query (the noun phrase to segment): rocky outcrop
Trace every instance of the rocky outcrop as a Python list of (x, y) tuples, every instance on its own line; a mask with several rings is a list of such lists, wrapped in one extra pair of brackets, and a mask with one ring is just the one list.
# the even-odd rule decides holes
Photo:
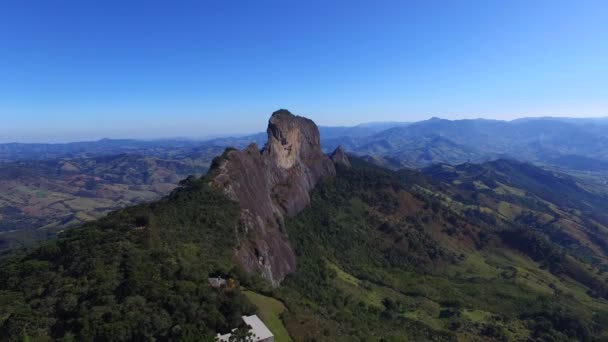
[(341, 145), (340, 145), (331, 153), (330, 158), (336, 165), (341, 165), (347, 168), (350, 168), (351, 166), (350, 160)]
[(321, 150), (319, 131), (314, 122), (304, 117), (296, 116), (285, 110), (280, 110), (272, 114), (267, 131), (269, 140), (261, 151), (254, 143), (242, 151), (236, 150), (227, 150), (222, 159), (210, 172), (212, 185), (222, 189), (231, 198), (240, 204), (241, 212), (239, 232), (239, 245), (236, 251), (236, 256), (245, 269), (251, 273), (259, 272), (275, 286), (278, 286), (285, 276), (295, 270), (296, 266), (295, 254), (288, 241), (284, 225), (284, 217), (296, 215), (310, 203), (309, 193), (321, 179), (335, 174), (334, 164)]

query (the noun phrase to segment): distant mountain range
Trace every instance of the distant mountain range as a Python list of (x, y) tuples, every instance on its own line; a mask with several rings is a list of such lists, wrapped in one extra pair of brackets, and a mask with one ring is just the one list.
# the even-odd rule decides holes
[[(319, 131), (312, 121), (280, 109), (270, 117), (265, 147), (255, 144), (242, 149), (228, 148), (213, 159), (205, 176), (186, 177), (163, 198), (113, 211), (102, 217), (64, 231), (51, 241), (0, 252), (0, 340), (213, 341), (215, 336), (233, 331), (243, 315), (258, 314), (280, 341), (607, 341), (608, 335), (608, 188), (587, 183), (589, 179), (511, 159), (500, 158), (482, 163), (433, 164), (423, 168), (392, 170), (378, 166), (375, 162), (401, 163), (380, 155), (381, 147), (388, 149), (394, 145), (374, 144), (378, 154), (361, 159), (338, 148), (329, 157), (321, 149)], [(37, 191), (14, 200), (35, 203), (59, 199), (41, 206), (42, 210), (86, 204), (88, 196), (124, 188), (134, 190), (174, 181), (204, 165), (126, 154), (113, 156), (6, 163), (0, 175), (12, 188), (0, 192), (7, 195), (30, 186)], [(379, 136), (418, 149), (427, 144), (436, 149), (435, 158), (449, 158), (448, 148), (466, 154), (524, 149), (538, 144), (556, 151), (561, 133), (571, 137), (566, 156), (585, 151), (575, 142), (579, 125), (548, 120), (550, 129), (539, 133), (529, 122), (509, 123), (482, 120), (448, 121), (437, 119), (369, 134), (370, 140)], [(559, 162), (603, 168), (603, 164), (569, 156)], [(209, 277), (222, 276), (237, 287), (216, 288), (209, 285)], [(198, 162), (204, 159), (206, 148), (198, 147)], [(72, 190), (77, 199), (60, 199)]]
[[(108, 155), (127, 154), (136, 154), (161, 158), (179, 158), (208, 149), (224, 147), (244, 148), (253, 141), (262, 147), (266, 141), (266, 132), (258, 133), (240, 136), (231, 136), (221, 137), (205, 140), (181, 139), (177, 138), (173, 139), (144, 140), (126, 139), (103, 139), (96, 141), (75, 142), (67, 143), (8, 143), (0, 144), (0, 162), (5, 162), (25, 160), (42, 160), (96, 157)], [(386, 122), (365, 124), (349, 127), (319, 127), (323, 139), (346, 137), (359, 138), (366, 137), (389, 128), (404, 126), (408, 123)]]
[[(504, 157), (544, 164), (591, 171), (606, 170), (604, 162), (608, 162), (608, 118), (576, 118), (543, 117), (539, 118), (525, 118), (509, 121), (479, 119), (449, 120), (435, 118), (417, 122), (376, 122), (344, 127), (319, 127), (323, 147), (326, 152), (332, 151), (341, 144), (348, 152), (356, 155), (387, 159), (393, 167), (424, 167), (437, 163), (448, 163), (455, 164), (470, 161), (479, 162)], [(122, 140), (104, 139), (92, 142), (78, 142), (62, 144), (24, 144), (20, 143), (0, 144), (0, 161), (61, 159), (94, 157), (127, 153), (162, 158), (180, 158), (198, 151), (226, 147), (242, 148), (255, 141), (261, 148), (265, 142), (265, 132), (242, 136), (218, 138), (203, 141), (183, 139), (141, 141), (126, 139)]]
[[(266, 132), (243, 136), (216, 138), (203, 141), (181, 139), (140, 141), (104, 139), (92, 142), (78, 142), (62, 144), (0, 144), (0, 233), (5, 246), (14, 244), (14, 234), (6, 231), (29, 231), (45, 235), (47, 231), (31, 231), (43, 227), (58, 229), (98, 217), (111, 209), (156, 199), (168, 193), (180, 179), (188, 175), (205, 173), (213, 158), (228, 147), (242, 149), (254, 142), (261, 149), (267, 140)], [(557, 171), (566, 172), (594, 185), (608, 185), (608, 118), (562, 118), (546, 117), (542, 118), (527, 118), (510, 121), (477, 119), (452, 121), (436, 118), (418, 122), (377, 122), (348, 127), (319, 127), (323, 149), (327, 154), (339, 146), (349, 153), (381, 166), (396, 170), (404, 167), (418, 169), (444, 163), (453, 165), (470, 162), (481, 163), (501, 158), (530, 162)], [(24, 232), (18, 232), (19, 240)]]
[(362, 137), (347, 136), (327, 138), (323, 139), (324, 148), (329, 151), (341, 144), (349, 152), (362, 156), (380, 157), (388, 159), (394, 167), (410, 167), (417, 168), (439, 163), (457, 164), (467, 162), (481, 162), (505, 157), (525, 161), (590, 171), (607, 171), (605, 163), (608, 159), (608, 119), (571, 119), (559, 118), (521, 119), (508, 122), (504, 121), (479, 119), (454, 121), (435, 118), (427, 120), (400, 127), (395, 127)]

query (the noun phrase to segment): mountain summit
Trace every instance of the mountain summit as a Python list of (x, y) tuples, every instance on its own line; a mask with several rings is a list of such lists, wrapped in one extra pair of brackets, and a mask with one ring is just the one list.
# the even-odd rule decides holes
[(242, 150), (228, 149), (214, 165), (210, 171), (212, 185), (217, 188), (221, 188), (228, 197), (239, 203), (241, 209), (238, 235), (239, 243), (235, 252), (238, 260), (249, 273), (259, 272), (276, 287), (288, 273), (295, 271), (296, 262), (295, 255), (288, 241), (284, 228), (284, 217), (296, 215), (310, 203), (309, 193), (321, 178), (335, 175), (334, 163), (321, 151), (319, 129), (312, 120), (294, 115), (286, 110), (282, 109), (273, 113), (269, 121), (267, 132), (269, 140), (261, 151), (255, 143)]
[(330, 158), (336, 165), (340, 164), (347, 168), (351, 167), (351, 164), (346, 153), (341, 145), (340, 145), (330, 154)]

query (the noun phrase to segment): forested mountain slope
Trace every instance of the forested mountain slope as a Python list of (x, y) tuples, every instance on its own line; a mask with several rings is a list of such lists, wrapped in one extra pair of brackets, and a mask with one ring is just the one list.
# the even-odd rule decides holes
[[(493, 184), (484, 185), (490, 180), (468, 180), (461, 174), (458, 182), (435, 178), (413, 171), (391, 172), (352, 158), (353, 168), (337, 167), (337, 177), (323, 184), (314, 192), (311, 206), (288, 223), (288, 229), (298, 255), (299, 269), (278, 292), (291, 310), (285, 318), (287, 326), (294, 335), (328, 341), (384, 338), (388, 340), (602, 340), (608, 337), (605, 325), (608, 315), (605, 268), (605, 251), (594, 237), (606, 239), (605, 225), (595, 222), (590, 226), (581, 225), (586, 216), (545, 200), (544, 188), (519, 189), (520, 182), (496, 179)], [(565, 182), (536, 168), (509, 161), (499, 161), (499, 166), (516, 168), (511, 174), (514, 180), (529, 178), (529, 182), (555, 182), (553, 191), (579, 191), (572, 196), (581, 196), (584, 191)], [(496, 164), (477, 166), (483, 169), (495, 169)], [(471, 192), (472, 187), (485, 188), (480, 192)]]
[[(238, 207), (219, 192), (208, 187), (206, 180), (193, 180), (161, 201), (129, 208), (111, 214), (104, 218), (67, 231), (56, 241), (48, 242), (30, 251), (13, 251), (3, 256), (0, 271), (0, 340), (17, 341), (26, 336), (38, 341), (56, 339), (70, 341), (112, 340), (123, 341), (156, 339), (161, 340), (212, 340), (217, 331), (228, 331), (238, 323), (242, 314), (250, 314), (255, 310), (238, 290), (227, 292), (216, 291), (208, 286), (207, 277), (214, 272), (223, 274), (238, 273), (231, 255), (236, 242), (235, 228), (238, 220)], [(238, 277), (246, 284), (245, 276)]]

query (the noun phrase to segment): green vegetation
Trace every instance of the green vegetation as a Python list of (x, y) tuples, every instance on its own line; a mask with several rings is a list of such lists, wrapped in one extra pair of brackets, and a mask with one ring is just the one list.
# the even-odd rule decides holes
[(235, 245), (235, 229), (238, 219), (238, 206), (206, 185), (206, 180), (194, 180), (186, 187), (178, 189), (165, 199), (155, 203), (137, 206), (115, 212), (100, 220), (66, 232), (56, 241), (46, 243), (28, 253), (12, 253), (3, 258), (0, 270), (0, 340), (17, 341), (28, 336), (33, 340), (55, 339), (84, 341), (95, 340), (212, 340), (216, 332), (226, 332), (239, 323), (242, 314), (252, 314), (256, 310), (238, 289), (222, 291), (211, 288), (206, 281), (210, 273), (241, 274), (233, 263), (232, 252)]
[[(298, 270), (286, 278), (282, 286), (273, 290), (257, 275), (247, 275), (234, 262), (239, 216), (239, 206), (209, 186), (206, 178), (189, 177), (179, 183), (179, 187), (163, 200), (112, 212), (107, 217), (61, 233), (56, 241), (46, 242), (31, 250), (21, 249), (0, 254), (0, 327), (0, 341), (45, 340), (80, 341), (111, 340), (212, 341), (215, 335), (239, 328), (235, 334), (246, 340), (247, 329), (241, 325), (241, 315), (258, 313), (280, 341), (449, 341), (462, 340), (599, 341), (608, 339), (608, 294), (605, 271), (608, 266), (605, 253), (608, 243), (601, 194), (584, 191), (575, 182), (513, 162), (503, 161), (481, 165), (440, 166), (421, 173), (409, 170), (393, 172), (353, 158), (353, 168), (337, 167), (337, 177), (325, 180), (313, 192), (311, 205), (295, 217), (286, 219), (285, 228), (297, 255)], [(211, 274), (234, 278), (250, 290), (211, 288), (206, 280)]]
[(285, 310), (285, 306), (281, 302), (274, 298), (265, 296), (252, 291), (247, 290), (242, 292), (249, 300), (252, 304), (256, 306), (260, 317), (274, 335), (276, 341), (287, 342), (292, 340), (287, 330), (282, 321), (281, 316)]
[[(467, 211), (453, 199), (459, 193), (465, 198), (466, 193), (414, 174), (404, 172), (393, 173), (354, 159), (352, 169), (339, 168), (337, 177), (324, 183), (314, 191), (312, 205), (287, 223), (289, 235), (297, 251), (299, 266), (298, 271), (289, 277), (275, 295), (283, 300), (289, 309), (283, 319), (293, 337), (321, 341), (384, 340), (528, 340), (600, 340), (608, 338), (603, 321), (608, 317), (608, 302), (601, 298), (602, 281), (583, 271), (581, 261), (563, 261), (570, 269), (563, 273), (550, 268), (550, 264), (560, 265), (560, 259), (543, 253), (549, 258), (546, 262), (532, 255), (528, 258), (517, 251), (541, 249), (542, 244), (514, 246), (505, 236), (516, 233), (489, 206), (486, 214), (476, 211), (478, 200), (471, 200)], [(569, 252), (548, 240), (543, 239), (563, 257)], [(433, 199), (440, 195), (447, 199), (437, 204)], [(468, 186), (464, 179), (458, 186)], [(486, 191), (496, 194), (488, 185)]]

